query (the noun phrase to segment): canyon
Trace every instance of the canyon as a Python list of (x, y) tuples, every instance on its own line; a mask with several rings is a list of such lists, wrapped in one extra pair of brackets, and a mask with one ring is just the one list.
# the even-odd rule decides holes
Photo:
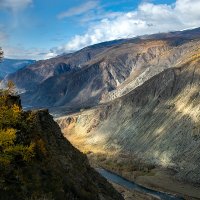
[(87, 47), (77, 52), (66, 54), (47, 60), (36, 62), (9, 75), (7, 79), (12, 80), (19, 89), (23, 89), (25, 93), (21, 94), (23, 106), (31, 108), (47, 108), (61, 128), (63, 135), (78, 149), (88, 156), (90, 163), (93, 167), (100, 167), (114, 172), (149, 188), (155, 189), (182, 196), (186, 199), (200, 199), (200, 150), (200, 103), (200, 28), (190, 30), (141, 36), (134, 38), (107, 42)]

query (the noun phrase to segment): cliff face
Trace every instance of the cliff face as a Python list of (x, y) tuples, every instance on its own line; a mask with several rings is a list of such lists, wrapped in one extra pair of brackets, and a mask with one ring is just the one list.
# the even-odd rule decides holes
[[(154, 51), (157, 51), (158, 55), (153, 59), (149, 60), (146, 64), (142, 64), (142, 69), (140, 68), (141, 72), (138, 74), (134, 76), (134, 73), (130, 73), (132, 74), (118, 87), (114, 90), (108, 93), (102, 98), (101, 102), (107, 102), (125, 95), (139, 86), (150, 79), (151, 78), (165, 70), (165, 69), (177, 67), (186, 62), (198, 54), (199, 52), (200, 43), (198, 39), (194, 41), (187, 41), (172, 47), (164, 51), (163, 49), (156, 49), (154, 44), (154, 48), (150, 49), (148, 49), (148, 51), (147, 55), (151, 54), (153, 50)], [(170, 39), (171, 44), (172, 42), (178, 41), (177, 37), (174, 41)], [(159, 50), (162, 52), (158, 53), (158, 51)], [(141, 61), (138, 62), (141, 63)]]
[(199, 92), (200, 88), (200, 63), (199, 54), (194, 55), (189, 58), (176, 67), (168, 69), (155, 76), (131, 92), (122, 97), (93, 109), (69, 116), (63, 117), (57, 120), (66, 136), (73, 144), (83, 151), (92, 151), (95, 153), (108, 153), (122, 155), (130, 159), (134, 157), (139, 159), (146, 163), (176, 170), (175, 177), (195, 183), (200, 183), (200, 164), (198, 161), (200, 158), (200, 153), (199, 149), (200, 145), (200, 106), (199, 102), (200, 98)]
[[(47, 110), (41, 110), (37, 111), (33, 111), (23, 112), (21, 121), (15, 126), (18, 128), (17, 137), (13, 145), (17, 145), (17, 149), (14, 147), (17, 151), (24, 153), (27, 145), (32, 144), (31, 148), (33, 151), (30, 161), (25, 161), (21, 159), (20, 155), (13, 155), (13, 159), (8, 167), (4, 168), (2, 163), (2, 156), (4, 156), (0, 149), (0, 198), (5, 200), (8, 199), (52, 199), (89, 200), (93, 199), (96, 200), (102, 200), (123, 199), (112, 187), (107, 181), (103, 178), (92, 168), (90, 166), (86, 157), (71, 145), (63, 136), (59, 127)], [(19, 103), (17, 98), (15, 103)], [(22, 128), (23, 125), (26, 129)]]

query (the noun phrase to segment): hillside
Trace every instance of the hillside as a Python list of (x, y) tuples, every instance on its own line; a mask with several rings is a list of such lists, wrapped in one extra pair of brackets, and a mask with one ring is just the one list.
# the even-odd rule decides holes
[(130, 39), (116, 41), (104, 43), (88, 47), (74, 53), (64, 55), (44, 61), (40, 61), (7, 77), (14, 81), (18, 87), (27, 91), (22, 97), (22, 102), (24, 106), (43, 107), (51, 108), (52, 112), (57, 111), (59, 115), (62, 112), (68, 112), (80, 110), (80, 108), (89, 107), (99, 104), (99, 102), (105, 102), (113, 99), (125, 94), (133, 89), (147, 80), (166, 69), (176, 65), (183, 57), (187, 57), (188, 52), (195, 51), (193, 47), (198, 48), (199, 35), (200, 29), (196, 29), (187, 31), (158, 34)]
[[(182, 186), (183, 189), (178, 189), (181, 182), (190, 183), (196, 186), (200, 185), (200, 165), (199, 161), (200, 157), (200, 126), (199, 128), (200, 114), (199, 96), (200, 86), (200, 55), (198, 51), (191, 52), (190, 56), (186, 57), (174, 67), (167, 69), (155, 76), (154, 76), (127, 94), (121, 97), (92, 109), (86, 110), (76, 114), (59, 118), (57, 120), (69, 141), (81, 150), (88, 153), (88, 156), (100, 162), (100, 164), (120, 173), (126, 172), (129, 178), (133, 178), (150, 187), (154, 186), (162, 189), (187, 195), (200, 198), (199, 190), (185, 189), (189, 186)], [(148, 175), (151, 170), (158, 167), (164, 169), (172, 169), (171, 175), (165, 175), (160, 179), (156, 179), (157, 175)], [(138, 170), (148, 174), (143, 182), (144, 177), (137, 179), (134, 171)], [(179, 180), (174, 186), (174, 181)], [(153, 170), (153, 174), (157, 171)], [(156, 182), (152, 182), (155, 178)]]
[(110, 200), (114, 199), (119, 200), (123, 199), (112, 187), (107, 181), (103, 178), (92, 168), (90, 166), (86, 157), (71, 145), (63, 136), (58, 125), (54, 121), (52, 117), (47, 110), (43, 110), (23, 112), (21, 109), (20, 101), (19, 97), (15, 97), (2, 95), (0, 97), (0, 199), (4, 200), (29, 199), (52, 199), (89, 200), (93, 199), (100, 200), (106, 199)]
[[(30, 66), (25, 69), (22, 69), (13, 74), (9, 75), (8, 79), (14, 81), (19, 88), (22, 88), (27, 90), (27, 91), (35, 89), (37, 86), (49, 78), (61, 75), (65, 73), (68, 74), (71, 72), (75, 72), (79, 69), (83, 67), (81, 66), (86, 62), (92, 59), (96, 54), (100, 53), (111, 46), (115, 44), (121, 43), (123, 41), (113, 41), (111, 42), (110, 42), (94, 45), (90, 47), (87, 47), (82, 50), (69, 54), (64, 54), (60, 56), (46, 60), (41, 60)], [(21, 78), (25, 76), (25, 79)]]

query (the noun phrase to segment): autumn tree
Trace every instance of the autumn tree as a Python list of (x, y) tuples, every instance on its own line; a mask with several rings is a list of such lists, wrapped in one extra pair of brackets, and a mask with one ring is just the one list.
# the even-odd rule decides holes
[(27, 145), (26, 146), (20, 143), (17, 143), (17, 138), (19, 141), (18, 134), (23, 131), (27, 129), (26, 124), (26, 123), (23, 118), (23, 112), (20, 106), (14, 103), (9, 103), (10, 99), (14, 97), (11, 96), (14, 86), (13, 82), (8, 82), (7, 89), (0, 92), (0, 172), (2, 168), (3, 167), (10, 164), (16, 157), (16, 156), (20, 156), (22, 160), (27, 161), (31, 159), (34, 155), (34, 143)]
[[(17, 138), (17, 133), (21, 131), (19, 129), (26, 125), (23, 121), (22, 116), (22, 110), (20, 106), (14, 103), (9, 104), (8, 102), (14, 93), (15, 89), (15, 85), (12, 81), (8, 81), (6, 89), (1, 89), (0, 92), (0, 169), (1, 175), (4, 167), (8, 165), (14, 160), (16, 156), (21, 156), (22, 160), (28, 161), (30, 159), (34, 156), (34, 143), (29, 144), (31, 145), (24, 146), (23, 144), (19, 144), (16, 142)], [(4, 53), (1, 47), (0, 48), (0, 61), (3, 59)]]

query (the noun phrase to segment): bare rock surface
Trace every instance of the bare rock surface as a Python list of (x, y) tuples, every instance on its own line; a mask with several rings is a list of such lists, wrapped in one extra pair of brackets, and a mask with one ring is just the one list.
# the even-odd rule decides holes
[(122, 153), (128, 155), (134, 155), (145, 162), (171, 169), (176, 170), (176, 178), (197, 184), (200, 184), (200, 153), (199, 149), (200, 145), (200, 129), (199, 125), (200, 109), (199, 99), (200, 81), (200, 64), (199, 57), (197, 56), (178, 67), (168, 69), (155, 76), (136, 89), (124, 96), (108, 103), (87, 111), (70, 116), (60, 118), (58, 121), (66, 136), (73, 143), (78, 146), (82, 145), (82, 151), (90, 149), (95, 152), (105, 152)]

